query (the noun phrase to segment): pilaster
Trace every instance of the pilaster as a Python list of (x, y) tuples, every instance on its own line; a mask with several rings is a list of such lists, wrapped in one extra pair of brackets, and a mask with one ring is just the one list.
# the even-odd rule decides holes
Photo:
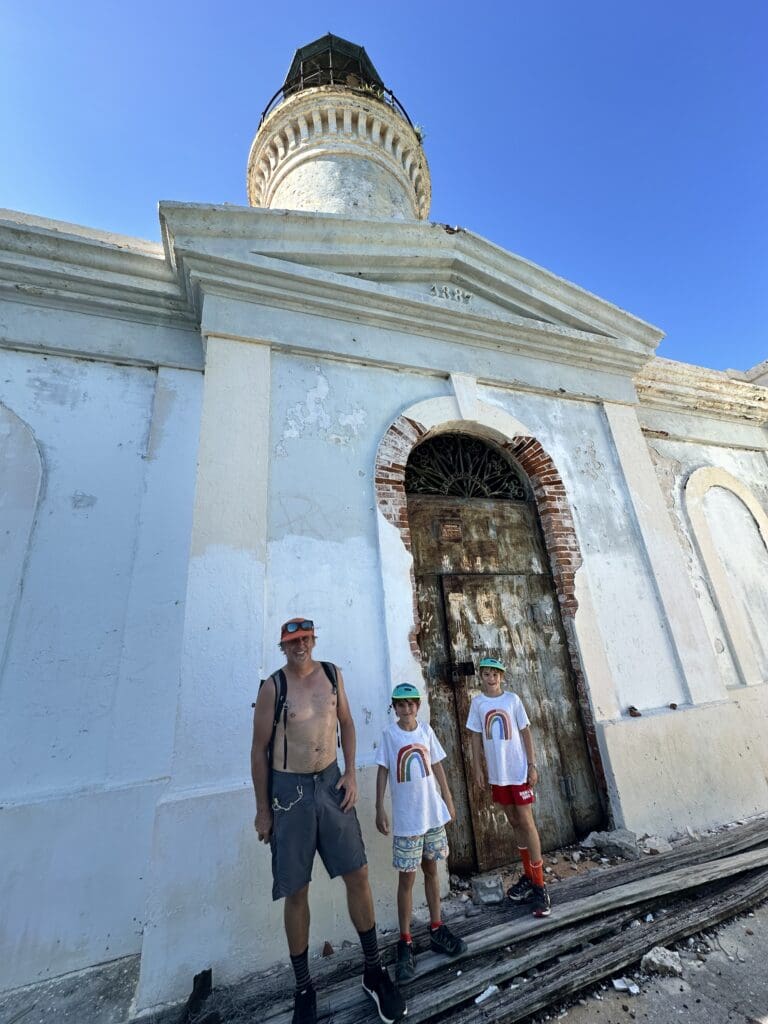
[[(625, 481), (663, 616), (669, 628), (671, 642), (682, 678), (692, 703), (699, 704), (726, 699), (726, 693), (711, 644), (655, 472), (634, 408), (605, 402), (604, 411)], [(652, 652), (648, 650), (649, 670), (652, 664)]]
[(270, 351), (267, 345), (208, 334), (200, 435), (171, 783), (156, 813), (149, 893), (136, 1010), (185, 995), (197, 971), (211, 965), (220, 980), (243, 975), (255, 952), (275, 958), (278, 949), (266, 949), (280, 935), (276, 918), (258, 939), (253, 904), (268, 889), (269, 857), (259, 857), (251, 825), (254, 809), (247, 768), (252, 715), (250, 706), (257, 691), (262, 652), (267, 524), (267, 500), (270, 406)]

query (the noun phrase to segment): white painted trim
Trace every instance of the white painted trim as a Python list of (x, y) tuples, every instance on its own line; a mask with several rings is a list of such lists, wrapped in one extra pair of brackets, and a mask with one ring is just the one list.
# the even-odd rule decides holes
[(707, 466), (693, 471), (686, 482), (684, 494), (686, 510), (695, 542), (710, 579), (714, 601), (728, 640), (737, 669), (745, 685), (756, 685), (764, 681), (749, 639), (749, 629), (741, 606), (734, 594), (715, 544), (704, 510), (703, 499), (711, 487), (720, 487), (730, 491), (742, 501), (752, 515), (764, 544), (768, 550), (768, 516), (752, 492), (739, 480), (722, 468)]
[(459, 406), (462, 418), (466, 420), (477, 420), (478, 397), (476, 377), (467, 374), (453, 373), (450, 376), (450, 381)]
[(655, 588), (662, 620), (668, 622), (670, 643), (683, 685), (691, 701), (696, 704), (726, 699), (727, 695), (717, 664), (715, 654), (684, 561), (682, 553), (635, 410), (630, 407), (604, 403), (604, 412), (621, 468), (650, 569), (650, 578)]

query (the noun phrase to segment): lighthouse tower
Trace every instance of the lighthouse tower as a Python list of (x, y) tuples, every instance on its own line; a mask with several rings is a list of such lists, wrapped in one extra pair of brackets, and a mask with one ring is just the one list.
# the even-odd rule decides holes
[(402, 105), (385, 86), (364, 48), (329, 34), (296, 51), (284, 83), (265, 109), (249, 155), (247, 175), (248, 200), (251, 206), (341, 214), (368, 219), (419, 220), (428, 217), (431, 195), (430, 173), (419, 135)]

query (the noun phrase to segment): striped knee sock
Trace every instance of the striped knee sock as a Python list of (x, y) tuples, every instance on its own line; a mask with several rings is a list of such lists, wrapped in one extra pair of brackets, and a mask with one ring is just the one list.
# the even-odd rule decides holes
[(358, 932), (364, 956), (366, 970), (374, 968), (381, 964), (381, 959), (378, 945), (375, 925), (367, 931), (363, 932)]
[(312, 984), (308, 964), (308, 947), (302, 953), (296, 956), (290, 954), (291, 963), (294, 971), (296, 984), (296, 991), (302, 991)]

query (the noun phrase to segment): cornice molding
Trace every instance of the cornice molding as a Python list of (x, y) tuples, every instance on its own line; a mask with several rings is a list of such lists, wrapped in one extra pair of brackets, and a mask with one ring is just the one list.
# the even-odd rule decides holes
[(7, 211), (0, 209), (0, 296), (7, 299), (83, 312), (88, 312), (184, 329), (194, 325), (194, 316), (182, 296), (176, 276), (168, 264), (161, 245)]
[[(657, 329), (552, 274), (469, 233), (439, 225), (356, 221), (330, 215), (169, 203), (160, 207), (165, 248), (198, 311), (203, 293), (229, 294), (264, 305), (287, 307), (356, 323), (369, 323), (436, 338), (484, 344), (530, 356), (624, 375), (633, 374), (651, 357), (663, 334)], [(477, 310), (443, 298), (414, 294), (394, 285), (409, 274), (425, 281), (427, 272), (482, 286), (485, 296), (498, 298), (498, 310)], [(522, 306), (532, 315), (519, 315), (508, 308)]]
[(657, 357), (646, 364), (635, 378), (635, 385), (641, 405), (673, 412), (683, 412), (744, 421), (763, 426), (768, 423), (768, 388), (741, 380), (735, 380), (726, 373)]
[[(494, 317), (448, 308), (437, 299), (409, 297), (390, 287), (263, 257), (241, 264), (191, 251), (177, 250), (190, 301), (200, 311), (205, 294), (236, 298), (265, 306), (295, 310), (302, 313), (442, 340), (495, 348), (543, 360), (560, 362), (595, 370), (632, 376), (645, 361), (647, 356), (606, 346), (605, 336), (512, 315)], [(254, 318), (254, 336), (258, 337), (258, 318)]]

